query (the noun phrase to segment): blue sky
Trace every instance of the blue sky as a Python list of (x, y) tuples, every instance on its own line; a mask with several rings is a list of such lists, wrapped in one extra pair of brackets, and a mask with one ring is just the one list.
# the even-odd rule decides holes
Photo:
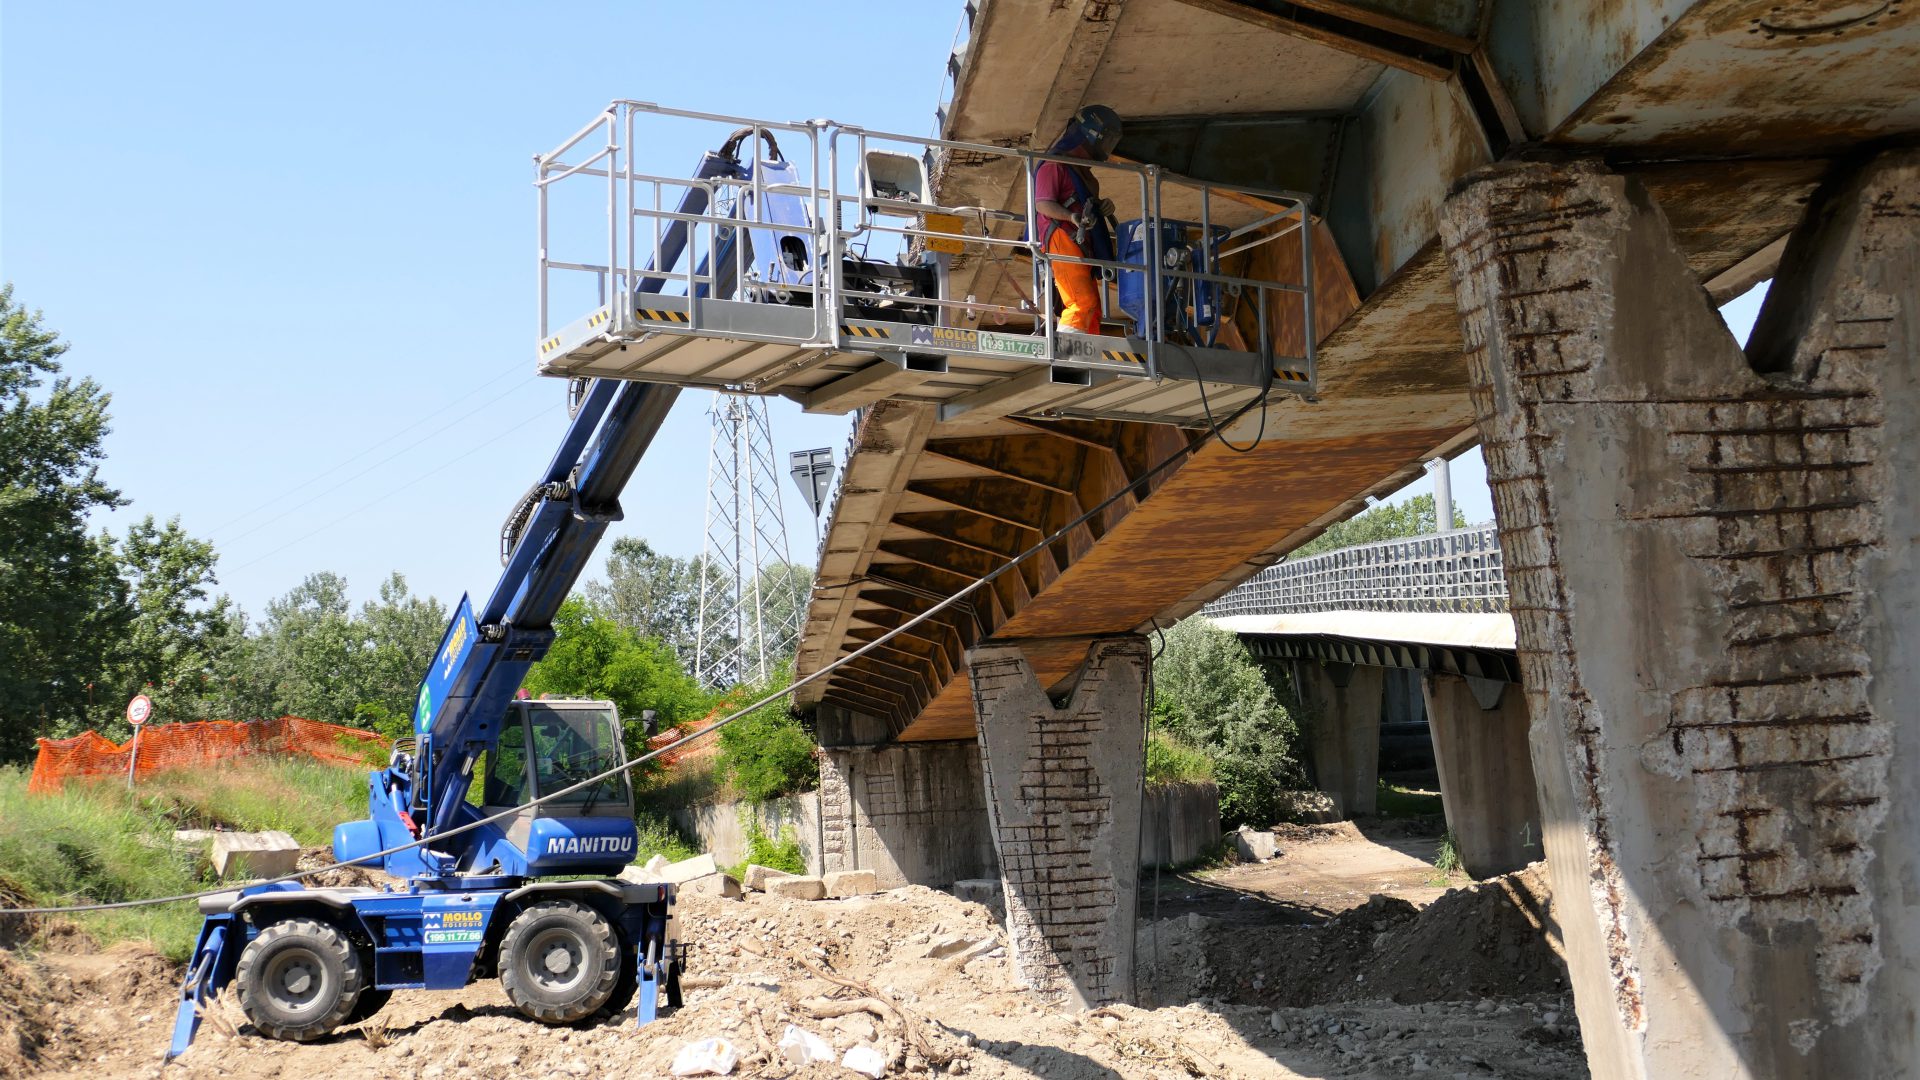
[[(12, 0), (0, 9), (0, 274), (70, 342), (67, 373), (96, 377), (114, 396), (105, 477), (133, 501), (100, 521), (118, 531), (140, 515), (172, 516), (219, 547), (221, 587), (254, 614), (313, 570), (337, 570), (364, 599), (392, 569), (443, 601), (493, 585), (499, 522), (549, 455), (564, 427), (563, 382), (535, 378), (534, 202), (530, 162), (617, 96), (782, 121), (824, 116), (884, 130), (928, 132), (960, 3), (686, 3), (138, 4)], [(623, 500), (627, 519), (614, 529), (683, 556), (700, 550), (707, 446), (706, 394), (684, 396)], [(847, 418), (806, 416), (779, 400), (772, 415), (778, 465), (792, 449), (845, 445)], [(1472, 520), (1491, 518), (1477, 453), (1455, 465), (1455, 494)], [(812, 522), (782, 476), (794, 556), (810, 562)], [(678, 143), (649, 165), (673, 175), (692, 167), (693, 152)]]
[[(71, 343), (67, 372), (95, 377), (114, 394), (105, 477), (133, 501), (104, 522), (118, 531), (137, 515), (174, 516), (219, 547), (221, 585), (254, 613), (314, 569), (341, 571), (363, 599), (395, 568), (417, 589), (451, 600), (494, 584), (499, 521), (546, 461), (564, 426), (564, 382), (532, 377), (535, 329), (533, 153), (553, 147), (616, 96), (785, 121), (821, 116), (912, 133), (928, 132), (960, 4), (784, 3), (343, 3), (319, 5), (10, 2), (0, 22), (0, 274)], [(698, 553), (702, 532), (708, 395), (687, 394), (627, 493), (621, 534), (643, 535), (675, 554)], [(781, 401), (773, 418), (777, 463), (792, 449), (845, 445), (847, 417), (809, 417)], [(795, 557), (811, 562), (812, 524), (782, 475)], [(676, 146), (658, 170), (681, 175), (693, 156)]]

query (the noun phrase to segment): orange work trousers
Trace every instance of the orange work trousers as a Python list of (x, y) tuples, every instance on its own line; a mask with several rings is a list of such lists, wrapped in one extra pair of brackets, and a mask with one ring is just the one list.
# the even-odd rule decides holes
[[(1065, 304), (1059, 315), (1059, 326), (1090, 334), (1098, 334), (1103, 312), (1102, 290), (1097, 268), (1080, 264), (1053, 262), (1052, 267), (1054, 284)], [(1070, 228), (1056, 225), (1048, 237), (1045, 248), (1049, 255), (1085, 257), (1085, 252), (1072, 236)]]

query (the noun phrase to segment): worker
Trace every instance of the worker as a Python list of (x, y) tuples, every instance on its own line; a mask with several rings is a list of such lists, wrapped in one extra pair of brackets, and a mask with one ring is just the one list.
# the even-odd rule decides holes
[[(1041, 163), (1035, 173), (1035, 209), (1041, 219), (1040, 243), (1046, 254), (1113, 261), (1116, 254), (1107, 222), (1114, 212), (1111, 200), (1100, 197), (1098, 182), (1088, 166), (1051, 161)], [(1053, 282), (1063, 301), (1058, 326), (1060, 332), (1098, 334), (1103, 313), (1101, 274), (1099, 268), (1077, 263), (1053, 262)], [(1079, 109), (1049, 153), (1104, 162), (1120, 140), (1123, 125), (1116, 111), (1103, 105), (1090, 105)]]

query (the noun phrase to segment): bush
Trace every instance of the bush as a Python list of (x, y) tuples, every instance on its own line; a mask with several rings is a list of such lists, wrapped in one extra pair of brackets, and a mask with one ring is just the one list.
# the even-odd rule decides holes
[(754, 864), (802, 876), (808, 871), (794, 826), (786, 825), (781, 828), (778, 841), (767, 836), (756, 815), (750, 810), (742, 810), (741, 822), (746, 841), (744, 859), (729, 870), (736, 878), (744, 878), (746, 865)]
[(696, 847), (665, 814), (637, 808), (635, 817), (638, 837), (635, 859), (635, 863), (645, 863), (657, 854), (672, 863), (696, 857), (700, 852)]
[(1245, 824), (1267, 827), (1288, 813), (1287, 791), (1307, 786), (1294, 750), (1300, 734), (1294, 718), (1280, 703), (1263, 672), (1238, 637), (1203, 618), (1190, 618), (1167, 632), (1165, 649), (1154, 665), (1153, 726), (1211, 759), (1214, 779), (1220, 789), (1222, 822), (1229, 829)]
[[(750, 801), (766, 801), (788, 793), (810, 789), (818, 784), (818, 764), (812, 739), (789, 712), (784, 699), (777, 699), (719, 731), (721, 767), (740, 798)], [(772, 685), (781, 686), (791, 682), (790, 668), (783, 668)], [(765, 691), (748, 691), (755, 698)]]
[(1187, 745), (1166, 731), (1156, 730), (1149, 733), (1146, 745), (1145, 770), (1145, 783), (1150, 788), (1179, 784), (1209, 783), (1215, 781), (1215, 763), (1207, 753)]

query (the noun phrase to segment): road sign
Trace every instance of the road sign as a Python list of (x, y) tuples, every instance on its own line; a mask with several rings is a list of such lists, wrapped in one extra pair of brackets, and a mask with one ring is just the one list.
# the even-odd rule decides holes
[(815, 449), (790, 453), (791, 476), (816, 519), (820, 515), (832, 487), (832, 482), (836, 471), (831, 448)]
[(153, 703), (148, 696), (142, 694), (134, 697), (127, 706), (126, 715), (130, 724), (137, 728), (145, 723), (152, 713)]

